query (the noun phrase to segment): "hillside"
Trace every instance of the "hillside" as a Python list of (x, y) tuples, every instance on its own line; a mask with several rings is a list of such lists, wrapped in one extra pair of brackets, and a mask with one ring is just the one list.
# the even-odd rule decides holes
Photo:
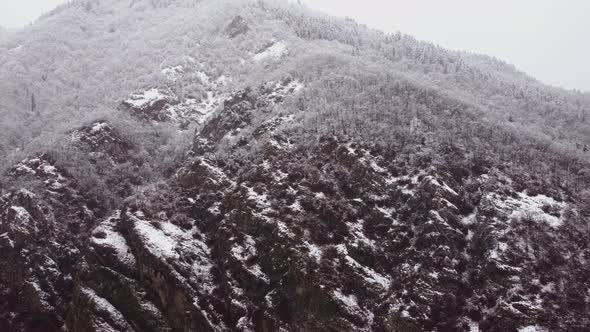
[(546, 86), (506, 63), (485, 56), (449, 51), (401, 34), (387, 35), (352, 22), (319, 14), (293, 2), (236, 0), (79, 0), (61, 6), (0, 42), (0, 298), (0, 331), (584, 331), (590, 329), (590, 201), (589, 126), (590, 96)]

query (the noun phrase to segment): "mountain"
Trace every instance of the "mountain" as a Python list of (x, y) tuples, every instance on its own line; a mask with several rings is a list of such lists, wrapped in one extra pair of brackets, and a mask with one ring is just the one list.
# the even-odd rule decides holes
[(588, 94), (548, 87), (498, 59), (443, 49), (402, 34), (384, 34), (348, 20), (330, 17), (288, 1), (212, 0), (78, 0), (60, 6), (28, 27), (12, 33), (0, 43), (0, 296), (0, 331), (585, 331), (590, 329), (590, 190)]

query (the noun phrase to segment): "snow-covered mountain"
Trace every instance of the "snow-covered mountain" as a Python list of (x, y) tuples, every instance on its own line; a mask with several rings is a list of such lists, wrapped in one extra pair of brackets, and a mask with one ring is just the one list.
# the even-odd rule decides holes
[(291, 1), (211, 0), (82, 0), (62, 5), (29, 27), (12, 33), (0, 43), (0, 299), (0, 331), (584, 331), (590, 329), (590, 191), (588, 95), (545, 86), (504, 62), (484, 56), (449, 51), (401, 34), (388, 35), (348, 20), (324, 16)]

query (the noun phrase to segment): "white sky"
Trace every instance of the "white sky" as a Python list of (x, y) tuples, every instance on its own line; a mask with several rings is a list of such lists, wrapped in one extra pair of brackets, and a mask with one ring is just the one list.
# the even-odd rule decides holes
[[(574, 89), (590, 91), (590, 0), (379, 0), (301, 0), (309, 6), (332, 15), (351, 17), (364, 24), (388, 32), (401, 31), (422, 40), (430, 41), (450, 49), (465, 50), (495, 56), (515, 65), (520, 69), (549, 84)], [(8, 27), (19, 27), (29, 23), (65, 0), (0, 0), (0, 25)]]
[(67, 2), (66, 0), (0, 0), (0, 25), (4, 27), (13, 28), (21, 27), (32, 23), (36, 18), (58, 6), (60, 4)]

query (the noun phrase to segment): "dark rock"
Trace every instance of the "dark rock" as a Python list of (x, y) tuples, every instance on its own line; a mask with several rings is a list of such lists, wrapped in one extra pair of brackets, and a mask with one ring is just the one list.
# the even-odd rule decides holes
[(250, 29), (248, 23), (243, 17), (239, 15), (235, 17), (225, 29), (223, 34), (229, 38), (235, 38), (240, 35), (246, 34)]

